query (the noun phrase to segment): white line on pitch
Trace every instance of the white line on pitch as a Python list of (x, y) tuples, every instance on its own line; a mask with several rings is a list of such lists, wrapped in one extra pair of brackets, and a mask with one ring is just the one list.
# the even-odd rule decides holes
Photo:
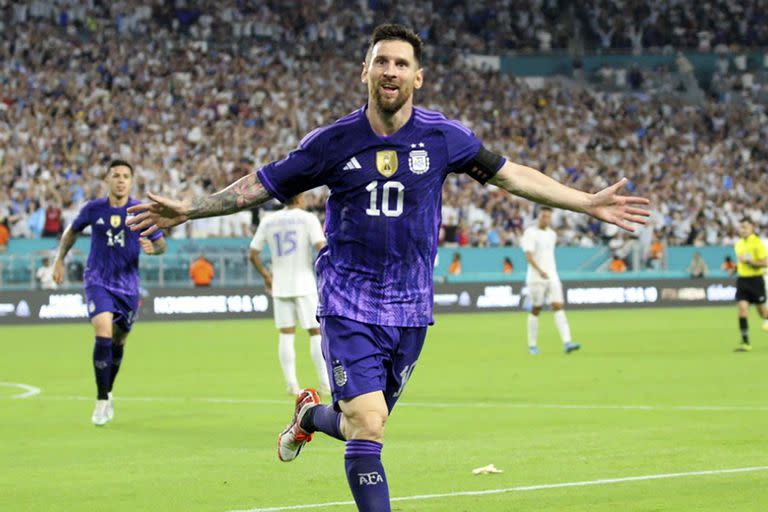
[[(675, 473), (658, 474), (584, 481), (533, 485), (477, 491), (468, 491), (434, 494), (418, 495), (392, 498), (391, 502), (408, 501), (415, 501), (444, 498), (449, 498), (467, 496), (480, 496), (561, 488), (606, 485), (630, 482), (700, 476), (753, 472), (768, 470), (768, 466), (751, 467)], [(300, 505), (231, 510), (227, 512), (276, 512), (280, 511), (313, 509), (340, 506), (354, 505), (353, 501), (331, 502)]]
[(29, 385), (20, 383), (16, 383), (0, 382), (0, 386), (9, 387), (14, 387), (23, 389), (25, 392), (20, 394), (12, 395), (8, 398), (18, 399), (22, 399), (37, 395), (41, 393), (41, 389), (34, 386)]
[[(565, 410), (602, 410), (673, 411), (730, 411), (763, 412), (768, 411), (768, 405), (728, 405), (724, 406), (716, 405), (638, 405), (584, 404), (549, 404), (501, 402), (497, 403), (483, 402), (460, 402), (450, 403), (428, 402), (398, 402), (398, 407), (432, 408), (447, 409), (487, 409), (491, 408), (504, 409), (542, 409)], [(284, 400), (278, 399), (250, 399), (215, 397), (210, 398), (198, 397), (129, 397), (119, 396), (115, 398), (124, 401), (159, 402), (197, 402), (227, 404), (284, 405), (291, 402), (290, 396)], [(39, 399), (58, 400), (89, 401), (94, 397), (84, 396), (41, 395)], [(32, 395), (27, 394), (16, 396), (20, 398), (25, 398)]]
[[(114, 398), (120, 401), (155, 402), (199, 402), (210, 403), (233, 404), (275, 405), (284, 405), (293, 401), (292, 397), (288, 397), (284, 400), (270, 399), (245, 399), (223, 398), (185, 397), (127, 397), (119, 395)], [(93, 397), (76, 395), (68, 396), (63, 395), (59, 396), (52, 396), (42, 396), (40, 399), (64, 401), (90, 401), (94, 399)]]

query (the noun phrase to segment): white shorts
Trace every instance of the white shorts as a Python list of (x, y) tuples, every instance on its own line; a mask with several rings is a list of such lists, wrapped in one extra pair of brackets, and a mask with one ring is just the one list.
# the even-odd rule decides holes
[(282, 328), (295, 327), (297, 319), (301, 328), (306, 329), (319, 328), (319, 323), (316, 318), (318, 299), (317, 294), (295, 297), (273, 297), (275, 325), (278, 329)]
[(531, 298), (531, 305), (534, 307), (541, 307), (547, 304), (551, 304), (556, 303), (563, 304), (564, 301), (562, 285), (559, 279), (552, 279), (548, 281), (536, 282), (528, 284), (529, 293)]

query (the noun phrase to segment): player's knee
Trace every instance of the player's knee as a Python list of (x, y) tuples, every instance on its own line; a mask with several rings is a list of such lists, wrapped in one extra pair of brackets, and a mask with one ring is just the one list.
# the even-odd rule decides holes
[(563, 304), (561, 303), (553, 303), (552, 306), (553, 311), (558, 311), (563, 309)]
[(309, 335), (312, 336), (320, 335), (321, 333), (320, 329), (318, 328), (309, 328), (308, 331)]
[(541, 307), (533, 307), (531, 311), (531, 314), (535, 316), (538, 316), (542, 309)]
[(112, 338), (113, 336), (113, 329), (111, 324), (97, 323), (93, 324), (95, 336), (99, 337)]
[(353, 412), (352, 414), (345, 414), (347, 425), (349, 430), (348, 435), (348, 439), (359, 439), (383, 442), (385, 425), (387, 420), (387, 413), (383, 411), (368, 410), (368, 411)]
[(283, 334), (294, 334), (295, 332), (295, 327), (286, 327), (278, 329), (280, 330), (278, 331)]

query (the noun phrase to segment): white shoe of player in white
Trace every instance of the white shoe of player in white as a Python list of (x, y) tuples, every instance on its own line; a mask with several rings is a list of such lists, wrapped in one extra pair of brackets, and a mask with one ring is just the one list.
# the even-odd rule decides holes
[(107, 400), (97, 400), (92, 416), (92, 421), (94, 425), (98, 426), (102, 426), (106, 424), (110, 419), (108, 415), (109, 401)]
[(107, 416), (109, 421), (112, 421), (114, 417), (114, 403), (113, 396), (112, 392), (108, 392), (108, 403)]

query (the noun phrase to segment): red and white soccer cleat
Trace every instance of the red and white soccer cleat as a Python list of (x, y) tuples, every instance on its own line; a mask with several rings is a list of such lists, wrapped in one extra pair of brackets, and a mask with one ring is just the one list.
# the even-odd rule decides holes
[(277, 446), (278, 456), (281, 461), (286, 462), (294, 460), (299, 454), (304, 444), (312, 440), (313, 434), (305, 432), (300, 426), (303, 417), (309, 409), (321, 403), (320, 398), (316, 390), (311, 388), (307, 388), (300, 391), (296, 398), (295, 404), (295, 408), (292, 422), (278, 435)]

